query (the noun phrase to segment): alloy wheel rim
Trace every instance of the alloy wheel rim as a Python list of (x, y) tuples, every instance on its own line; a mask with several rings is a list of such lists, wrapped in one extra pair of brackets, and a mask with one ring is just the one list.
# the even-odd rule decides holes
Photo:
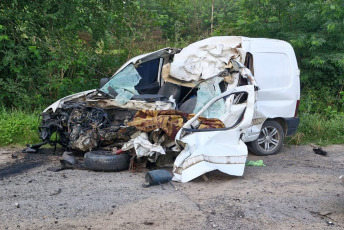
[(258, 145), (260, 149), (266, 152), (270, 152), (276, 149), (278, 146), (280, 139), (280, 135), (278, 131), (275, 127), (271, 126), (267, 126), (262, 129), (260, 134), (258, 138)]

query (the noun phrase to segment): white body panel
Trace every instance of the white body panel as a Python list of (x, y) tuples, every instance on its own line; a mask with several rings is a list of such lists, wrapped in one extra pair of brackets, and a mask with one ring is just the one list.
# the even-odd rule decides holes
[[(254, 104), (255, 98), (253, 85), (249, 85), (245, 86), (241, 86), (223, 93), (209, 102), (207, 104), (204, 109), (197, 113), (194, 117), (184, 124), (183, 128), (179, 130), (176, 136), (176, 141), (185, 143), (187, 145), (184, 149), (178, 156), (175, 161), (173, 170), (174, 176), (173, 180), (181, 182), (187, 182), (207, 172), (215, 170), (219, 170), (230, 175), (241, 176), (243, 175), (248, 152), (247, 147), (241, 139), (241, 136), (251, 124), (254, 112)], [(184, 128), (188, 129), (197, 118), (201, 116), (204, 111), (219, 98), (225, 97), (233, 92), (247, 92), (248, 94), (247, 100), (245, 104), (246, 108), (243, 118), (240, 123), (229, 129), (215, 130), (196, 132), (183, 136)]]
[[(299, 71), (294, 51), (291, 45), (285, 41), (261, 38), (243, 38), (242, 46), (244, 50), (252, 54), (253, 58), (254, 77), (259, 88), (256, 101), (254, 118), (290, 118), (294, 117), (298, 99), (300, 101), (300, 71)], [(258, 138), (261, 127), (263, 123), (250, 127), (248, 130), (243, 139), (245, 142), (252, 141)]]
[(244, 38), (242, 45), (245, 51), (249, 52), (253, 55), (254, 71), (255, 80), (260, 89), (257, 93), (256, 110), (256, 114), (255, 118), (259, 114), (269, 118), (280, 117), (294, 117), (297, 100), (300, 100), (300, 81), (299, 77), (300, 73), (293, 48), (290, 44), (284, 41), (260, 38)]

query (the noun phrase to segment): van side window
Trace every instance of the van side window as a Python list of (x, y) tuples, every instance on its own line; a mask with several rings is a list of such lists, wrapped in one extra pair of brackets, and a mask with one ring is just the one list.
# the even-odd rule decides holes
[(158, 73), (159, 66), (160, 60), (159, 58), (152, 60), (141, 64), (136, 68), (141, 77), (142, 78), (137, 86), (142, 86), (151, 84), (156, 81), (157, 81)]
[(247, 52), (246, 54), (245, 61), (244, 65), (249, 69), (250, 69), (251, 72), (254, 76), (254, 72), (253, 59), (253, 55), (251, 53)]
[(140, 82), (135, 86), (135, 89), (141, 94), (145, 94), (143, 93), (150, 94), (154, 94), (158, 92), (159, 88), (158, 75), (159, 77), (159, 70), (160, 58), (158, 58), (153, 60), (142, 63), (136, 68), (138, 73), (140, 74), (141, 78)]
[(282, 88), (289, 84), (291, 80), (291, 64), (289, 59), (287, 55), (283, 53), (254, 53), (254, 67), (255, 73), (254, 75), (257, 83), (262, 90), (267, 89), (271, 89)]

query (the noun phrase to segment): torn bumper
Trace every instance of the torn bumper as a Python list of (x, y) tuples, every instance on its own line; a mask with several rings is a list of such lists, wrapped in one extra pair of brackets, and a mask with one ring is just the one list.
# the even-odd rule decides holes
[(187, 182), (203, 174), (214, 170), (218, 170), (229, 175), (242, 176), (244, 172), (245, 164), (247, 156), (247, 147), (244, 142), (238, 139), (239, 135), (235, 132), (204, 132), (191, 134), (187, 137), (183, 139), (183, 142), (188, 143), (186, 148), (180, 153), (175, 162), (173, 171), (174, 175), (173, 181)]
[(300, 119), (297, 117), (293, 117), (295, 118), (285, 118), (285, 120), (287, 124), (287, 131), (286, 135), (288, 136), (294, 134), (296, 131), (299, 125)]

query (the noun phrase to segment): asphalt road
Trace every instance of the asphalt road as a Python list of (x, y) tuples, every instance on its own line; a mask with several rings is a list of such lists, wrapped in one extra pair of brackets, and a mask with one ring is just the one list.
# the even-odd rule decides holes
[(209, 173), (209, 181), (198, 178), (188, 183), (173, 183), (174, 187), (166, 184), (164, 190), (159, 186), (147, 188), (142, 187), (147, 168), (137, 173), (126, 171), (114, 173), (94, 172), (86, 170), (66, 170), (58, 172), (51, 172), (46, 168), (59, 165), (59, 155), (55, 155), (49, 150), (42, 154), (23, 154), (16, 148), (0, 148), (0, 229), (293, 229), (344, 229), (344, 188), (340, 183), (339, 176), (344, 173), (344, 145), (335, 145), (322, 148), (328, 152), (328, 156), (315, 155), (310, 146), (298, 146), (284, 147), (279, 155), (261, 157), (250, 154), (248, 160), (264, 160), (266, 167), (247, 166), (243, 177), (235, 177), (216, 172)]

